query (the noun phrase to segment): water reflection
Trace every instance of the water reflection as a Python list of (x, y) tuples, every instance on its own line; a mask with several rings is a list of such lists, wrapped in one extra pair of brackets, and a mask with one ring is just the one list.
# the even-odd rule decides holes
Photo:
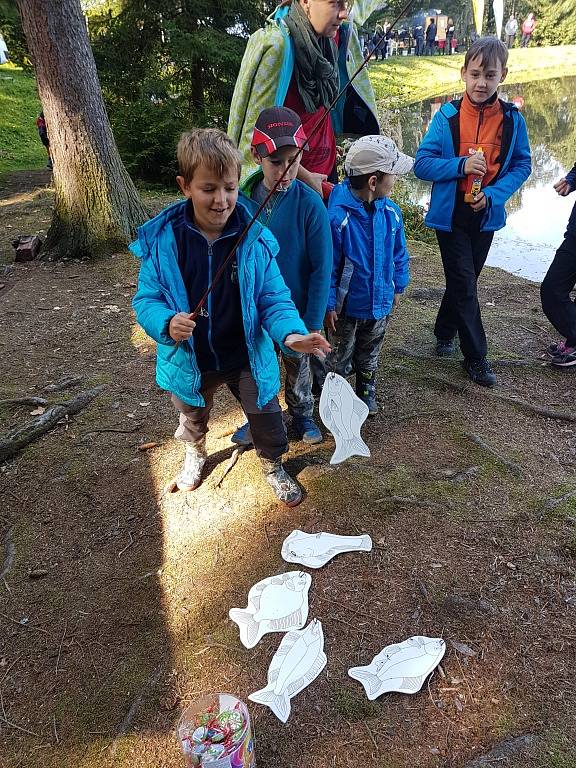
[[(554, 192), (552, 185), (569, 171), (576, 160), (576, 111), (573, 95), (576, 91), (576, 76), (515, 85), (505, 86), (499, 91), (502, 98), (517, 104), (526, 119), (533, 156), (533, 173), (524, 186), (508, 202), (508, 222), (506, 227), (496, 234), (488, 262), (532, 280), (541, 280), (563, 236), (574, 201), (575, 193), (563, 199)], [(411, 154), (415, 152), (433, 116), (443, 103), (462, 94), (456, 92), (451, 95), (439, 97), (408, 106), (400, 114), (405, 151)], [(409, 182), (414, 199), (423, 205), (429, 201), (430, 185), (412, 177)]]

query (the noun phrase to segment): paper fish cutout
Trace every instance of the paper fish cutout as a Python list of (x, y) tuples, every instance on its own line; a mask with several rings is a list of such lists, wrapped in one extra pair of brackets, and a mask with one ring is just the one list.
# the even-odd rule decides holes
[(285, 635), (270, 664), (268, 672), (268, 683), (266, 687), (249, 695), (249, 700), (266, 705), (284, 723), (288, 720), (291, 710), (291, 699), (311, 683), (320, 673), (326, 665), (327, 658), (323, 651), (324, 639), (321, 622), (315, 619), (302, 631), (292, 631)]
[(369, 535), (353, 536), (336, 535), (324, 532), (313, 534), (304, 532), (300, 530), (294, 530), (283, 542), (281, 553), (284, 560), (288, 562), (298, 563), (311, 568), (320, 568), (336, 555), (342, 552), (363, 551), (369, 552), (372, 548), (372, 541)]
[(330, 371), (326, 377), (321, 393), (319, 405), (319, 413), (323, 423), (334, 436), (336, 443), (336, 449), (330, 460), (331, 465), (340, 463), (354, 455), (370, 457), (370, 450), (360, 436), (360, 430), (369, 413), (368, 406), (358, 398), (349, 383), (343, 377)]
[(283, 632), (301, 628), (305, 625), (308, 615), (308, 593), (312, 580), (310, 575), (299, 571), (292, 571), (262, 580), (249, 589), (247, 609), (232, 608), (229, 612), (230, 619), (239, 625), (241, 643), (248, 648), (254, 647), (264, 634), (271, 632)]
[(426, 678), (440, 662), (446, 650), (446, 643), (443, 639), (423, 636), (414, 636), (398, 644), (386, 646), (367, 666), (350, 668), (348, 672), (349, 676), (361, 682), (364, 687), (369, 700), (373, 700), (382, 694), (388, 692), (397, 692), (411, 694), (418, 692), (422, 686)]

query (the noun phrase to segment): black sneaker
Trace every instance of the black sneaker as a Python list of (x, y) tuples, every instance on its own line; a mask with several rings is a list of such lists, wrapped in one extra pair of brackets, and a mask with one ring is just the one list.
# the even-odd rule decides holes
[(288, 507), (293, 507), (299, 504), (302, 500), (302, 492), (298, 484), (285, 470), (280, 459), (274, 461), (261, 459), (264, 473), (266, 480), (271, 487), (278, 499)]
[(491, 387), (496, 386), (496, 377), (492, 370), (490, 365), (486, 358), (476, 360), (466, 359), (462, 362), (462, 365), (472, 381), (482, 386)]
[(452, 355), (455, 350), (455, 346), (454, 339), (442, 339), (438, 338), (436, 342), (436, 355), (443, 357), (447, 357)]
[(576, 365), (576, 347), (570, 347), (565, 345), (554, 355), (553, 355), (550, 361), (551, 365), (559, 367), (570, 367)]

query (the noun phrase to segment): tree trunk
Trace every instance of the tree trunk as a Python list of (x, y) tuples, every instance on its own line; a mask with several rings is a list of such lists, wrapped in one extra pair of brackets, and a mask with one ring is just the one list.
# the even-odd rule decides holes
[(139, 224), (147, 218), (147, 213), (120, 158), (105, 109), (93, 55), (88, 38), (86, 23), (78, 0), (18, 0), (23, 27), (34, 64), (40, 98), (43, 106), (52, 156), (55, 191), (55, 209), (43, 253), (50, 258), (91, 258), (109, 253), (125, 245)]

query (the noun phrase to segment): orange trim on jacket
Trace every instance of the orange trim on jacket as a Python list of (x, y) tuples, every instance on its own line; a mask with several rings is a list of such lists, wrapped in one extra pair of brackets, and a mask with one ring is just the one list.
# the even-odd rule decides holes
[[(482, 146), (487, 165), (487, 171), (482, 181), (482, 187), (486, 186), (491, 180), (495, 178), (500, 168), (500, 160), (503, 126), (503, 114), (501, 105), (496, 94), (493, 103), (485, 103), (479, 106), (474, 105), (465, 92), (459, 112), (459, 156), (469, 157), (470, 149), (476, 150), (478, 146)], [(468, 176), (458, 181), (458, 187), (460, 191), (465, 191), (468, 183)]]

